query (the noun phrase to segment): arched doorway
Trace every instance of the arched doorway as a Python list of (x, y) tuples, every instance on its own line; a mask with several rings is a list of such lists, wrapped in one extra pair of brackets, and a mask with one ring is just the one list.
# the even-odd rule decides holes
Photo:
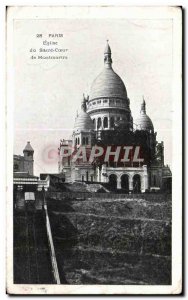
[(117, 176), (115, 174), (111, 174), (109, 177), (109, 182), (110, 188), (114, 189), (113, 190), (117, 188)]
[(140, 175), (137, 174), (133, 176), (133, 189), (134, 193), (140, 193), (141, 191), (141, 180)]
[(126, 193), (130, 192), (129, 191), (129, 176), (127, 174), (123, 174), (121, 177), (121, 187), (125, 192)]

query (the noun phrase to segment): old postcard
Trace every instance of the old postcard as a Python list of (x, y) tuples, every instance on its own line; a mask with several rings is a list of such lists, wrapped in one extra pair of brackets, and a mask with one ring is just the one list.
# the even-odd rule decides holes
[(178, 294), (182, 292), (182, 64), (182, 11), (180, 7), (90, 7), (53, 6), (49, 7), (7, 7), (7, 212), (7, 293), (12, 294), (110, 294)]

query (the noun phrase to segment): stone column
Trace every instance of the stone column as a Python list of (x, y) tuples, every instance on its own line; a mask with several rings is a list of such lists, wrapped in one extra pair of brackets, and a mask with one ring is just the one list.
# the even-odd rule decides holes
[(117, 189), (121, 189), (121, 181), (120, 177), (117, 177)]
[(143, 191), (144, 193), (147, 188), (148, 190), (148, 175), (144, 175), (143, 179), (144, 181), (144, 189)]
[(147, 165), (143, 165), (144, 173), (142, 177), (142, 182), (143, 180), (142, 185), (142, 192), (145, 192), (146, 189), (148, 189), (148, 178)]
[(98, 176), (97, 181), (100, 182), (101, 180), (101, 173), (100, 168), (97, 167), (97, 172), (98, 170), (97, 175), (98, 175), (97, 178)]
[(102, 131), (104, 128), (104, 124), (103, 123), (104, 119), (104, 115), (103, 118), (101, 115), (101, 127)]
[(133, 191), (133, 176), (129, 176), (129, 193), (132, 193)]
[(110, 117), (108, 117), (108, 129), (110, 129)]
[(102, 166), (101, 174), (102, 172), (101, 181), (103, 182), (107, 182), (107, 177), (108, 179), (107, 174), (106, 166), (104, 163)]

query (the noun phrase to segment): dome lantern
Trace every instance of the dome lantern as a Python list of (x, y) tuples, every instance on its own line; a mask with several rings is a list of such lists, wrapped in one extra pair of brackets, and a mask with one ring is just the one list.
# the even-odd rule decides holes
[(141, 109), (140, 113), (146, 114), (146, 104), (143, 96), (143, 101), (141, 105)]
[(111, 68), (112, 62), (111, 53), (111, 49), (108, 43), (108, 39), (107, 41), (107, 44), (105, 48), (104, 55), (104, 63), (106, 68)]

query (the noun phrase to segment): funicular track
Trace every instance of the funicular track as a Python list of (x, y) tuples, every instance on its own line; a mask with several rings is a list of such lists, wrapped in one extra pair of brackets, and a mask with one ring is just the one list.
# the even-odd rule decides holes
[(46, 233), (46, 229), (44, 212), (40, 211), (30, 210), (26, 208), (20, 212), (15, 212), (14, 219), (14, 282), (16, 283), (35, 284), (54, 283), (53, 276), (52, 268), (50, 258), (50, 254), (47, 236)]
[(25, 221), (25, 225), (26, 247), (27, 254), (28, 276), (29, 282), (33, 282), (34, 279), (35, 283), (40, 283), (39, 273), (38, 258), (39, 254), (38, 251), (36, 238), (35, 221), (35, 213), (26, 211), (25, 209), (25, 213), (24, 217)]

